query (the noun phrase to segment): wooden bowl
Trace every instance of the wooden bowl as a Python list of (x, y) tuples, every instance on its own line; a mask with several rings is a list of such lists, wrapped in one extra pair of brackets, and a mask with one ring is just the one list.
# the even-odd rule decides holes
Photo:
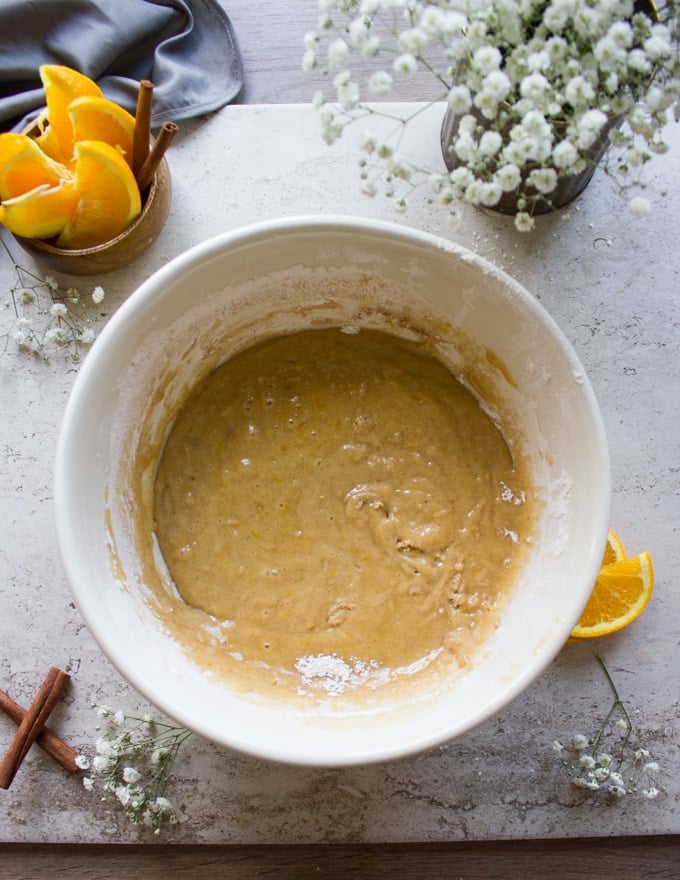
[(142, 211), (135, 221), (116, 237), (107, 242), (93, 247), (78, 249), (59, 248), (45, 240), (28, 238), (16, 235), (14, 237), (22, 248), (44, 266), (53, 271), (75, 275), (91, 275), (109, 272), (126, 267), (146, 251), (157, 238), (165, 223), (171, 206), (171, 178), (168, 164), (164, 157), (159, 165), (143, 205)]

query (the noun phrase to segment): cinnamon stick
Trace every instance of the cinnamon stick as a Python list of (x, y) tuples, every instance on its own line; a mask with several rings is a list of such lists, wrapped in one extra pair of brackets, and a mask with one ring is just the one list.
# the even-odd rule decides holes
[[(47, 727), (43, 727), (36, 739), (36, 743), (40, 746), (58, 763), (69, 773), (74, 774), (79, 770), (76, 761), (78, 753)], [(0, 689), (0, 710), (4, 711), (6, 715), (19, 726), (26, 714), (26, 710), (12, 699), (7, 693)]]
[(137, 182), (140, 193), (144, 193), (152, 181), (159, 164), (178, 130), (179, 126), (173, 122), (164, 122), (161, 127), (157, 137), (153, 144), (145, 162), (136, 177)]
[(51, 667), (43, 683), (39, 689), (17, 730), (14, 738), (0, 764), (0, 788), (8, 789), (20, 765), (57, 703), (70, 679), (69, 675), (55, 667)]
[(134, 133), (133, 134), (133, 156), (132, 169), (135, 176), (137, 176), (148, 156), (150, 147), (152, 103), (154, 84), (148, 80), (140, 80), (136, 108)]

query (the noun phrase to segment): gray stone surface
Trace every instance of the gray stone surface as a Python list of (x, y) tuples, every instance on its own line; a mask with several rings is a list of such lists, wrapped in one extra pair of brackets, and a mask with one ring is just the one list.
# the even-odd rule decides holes
[[(232, 106), (203, 121), (185, 124), (170, 153), (175, 198), (167, 227), (150, 252), (128, 269), (99, 278), (59, 278), (64, 285), (77, 284), (83, 295), (80, 313), (97, 331), (142, 279), (187, 247), (223, 230), (281, 215), (331, 213), (372, 215), (453, 237), (508, 270), (540, 299), (574, 344), (599, 397), (610, 442), (613, 476), (612, 522), (631, 554), (649, 548), (656, 566), (656, 595), (643, 616), (630, 628), (596, 645), (567, 645), (539, 680), (502, 713), (457, 741), (417, 757), (380, 766), (317, 770), (275, 766), (226, 751), (192, 736), (180, 753), (170, 794), (181, 812), (181, 822), (165, 834), (165, 840), (187, 843), (270, 843), (416, 841), (680, 833), (680, 705), (677, 682), (680, 461), (678, 408), (680, 329), (678, 298), (680, 291), (680, 131), (670, 133), (675, 149), (654, 161), (649, 180), (667, 193), (650, 218), (634, 222), (605, 175), (598, 173), (565, 222), (557, 216), (542, 218), (531, 236), (516, 234), (507, 218), (470, 210), (463, 232), (451, 234), (439, 209), (416, 200), (406, 214), (395, 214), (389, 202), (359, 195), (355, 133), (330, 149), (322, 143), (315, 113), (307, 106)], [(52, 717), (52, 726), (77, 749), (91, 752), (98, 734), (92, 702), (143, 713), (149, 709), (102, 655), (72, 603), (56, 547), (52, 505), (52, 471), (59, 421), (78, 366), (61, 354), (45, 363), (17, 351), (11, 338), (16, 318), (7, 293), (13, 274), (3, 252), (0, 262), (0, 414), (0, 685), (26, 706), (52, 663), (74, 676), (68, 695)], [(32, 749), (9, 791), (0, 793), (0, 841), (100, 842), (154, 840), (126, 820), (119, 806), (84, 790), (79, 777), (70, 778), (36, 747)], [(614, 802), (572, 786), (551, 747), (552, 741), (595, 730), (610, 704), (610, 693), (593, 653), (598, 648), (660, 766), (667, 791), (653, 801), (630, 795)], [(423, 116), (411, 145), (423, 162), (438, 163), (439, 111)], [(9, 743), (15, 726), (0, 716), (0, 750)], [(105, 287), (106, 299), (97, 307), (88, 296), (97, 282)], [(11, 250), (24, 266), (33, 266), (14, 243)]]

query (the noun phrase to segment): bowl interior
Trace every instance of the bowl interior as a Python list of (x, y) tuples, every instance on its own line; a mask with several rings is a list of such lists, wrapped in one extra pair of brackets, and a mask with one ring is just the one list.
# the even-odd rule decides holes
[[(309, 765), (344, 765), (383, 760), (419, 751), (459, 735), (494, 714), (536, 678), (563, 645), (586, 602), (600, 563), (609, 521), (609, 465), (603, 427), (592, 389), (571, 346), (535, 299), (502, 272), (450, 243), (399, 226), (345, 218), (299, 218), (265, 223), (213, 239), (183, 254), (144, 283), (110, 321), (82, 367), (68, 404), (59, 441), (55, 493), (58, 534), (65, 569), (79, 607), (101, 647), (130, 683), (167, 714), (213, 741), (269, 759)], [(190, 661), (144, 600), (143, 576), (135, 568), (133, 533), (136, 504), (152, 484), (155, 458), (149, 455), (142, 484), (131, 485), (130, 461), (162, 440), (171, 411), (198, 377), (259, 335), (327, 325), (379, 328), (406, 334), (415, 326), (436, 337), (443, 358), (494, 406), (515, 422), (531, 460), (534, 480), (542, 496), (538, 539), (501, 624), (467, 672), (435, 689), (374, 710), (339, 712), (301, 708), (252, 698)]]

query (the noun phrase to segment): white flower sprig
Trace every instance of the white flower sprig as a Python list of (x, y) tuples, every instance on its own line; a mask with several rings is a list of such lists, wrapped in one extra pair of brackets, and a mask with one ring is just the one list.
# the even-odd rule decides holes
[[(95, 332), (87, 318), (83, 319), (76, 314), (76, 310), (84, 305), (81, 292), (77, 287), (62, 288), (52, 275), (41, 275), (18, 264), (4, 241), (0, 236), (0, 242), (14, 269), (14, 281), (8, 292), (10, 298), (4, 306), (13, 309), (16, 320), (5, 344), (11, 339), (19, 351), (26, 352), (46, 360), (58, 350), (68, 351), (73, 362), (81, 361), (83, 347), (89, 347), (95, 339)], [(92, 303), (98, 304), (102, 302), (105, 294), (103, 288), (97, 284), (91, 294)]]
[[(305, 35), (304, 71), (322, 68), (333, 76), (334, 93), (330, 98), (320, 91), (314, 97), (326, 143), (334, 143), (348, 125), (383, 113), (375, 102), (394, 94), (400, 79), (424, 72), (432, 89), (422, 100), (445, 102), (460, 121), (449, 149), (453, 171), (424, 169), (398, 153), (405, 128), (415, 116), (391, 117), (395, 123), (392, 134), (382, 138), (367, 130), (362, 138), (361, 174), (366, 195), (378, 192), (376, 180), (385, 179), (385, 193), (401, 208), (407, 207), (406, 195), (431, 179), (435, 199), (447, 209), (453, 227), (460, 225), (463, 204), (494, 207), (510, 194), (516, 197), (515, 224), (522, 232), (534, 227), (532, 212), (538, 205), (549, 206), (560, 180), (582, 173), (593, 161), (593, 151), (599, 144), (616, 146), (616, 153), (601, 164), (624, 191), (644, 186), (641, 169), (654, 156), (669, 149), (662, 136), (671, 110), (680, 118), (680, 29), (677, 0), (665, 0), (657, 7), (649, 0), (319, 0), (320, 14), (317, 29)], [(638, 193), (630, 201), (631, 212), (638, 217), (650, 212), (650, 200)], [(365, 76), (355, 74), (356, 67), (378, 66)]]
[(593, 735), (576, 734), (565, 744), (558, 740), (554, 741), (553, 748), (567, 768), (572, 782), (577, 787), (619, 799), (627, 794), (641, 793), (646, 799), (654, 799), (665, 790), (658, 782), (660, 767), (642, 741), (641, 736), (618, 692), (613, 680), (603, 659), (596, 655), (613, 695), (612, 705), (598, 729)]
[(134, 824), (149, 827), (158, 836), (164, 823), (175, 824), (178, 820), (174, 805), (166, 796), (174, 762), (180, 748), (192, 733), (184, 728), (156, 720), (148, 715), (142, 717), (128, 716), (121, 710), (116, 711), (105, 705), (97, 707), (97, 715), (106, 721), (104, 727), (98, 725), (99, 736), (96, 742), (94, 755), (79, 755), (77, 765), (90, 774), (83, 777), (83, 785), (89, 791), (101, 791), (103, 801), (112, 795), (124, 810), (126, 818)]

